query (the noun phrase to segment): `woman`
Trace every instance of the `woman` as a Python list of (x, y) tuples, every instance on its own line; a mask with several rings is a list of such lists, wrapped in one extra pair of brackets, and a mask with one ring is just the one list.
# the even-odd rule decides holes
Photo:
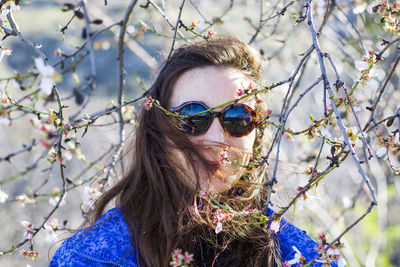
[[(133, 159), (129, 173), (97, 201), (91, 214), (90, 227), (77, 233), (62, 244), (52, 259), (51, 266), (105, 266), (109, 265), (126, 266), (179, 266), (185, 263), (195, 266), (280, 266), (293, 264), (301, 260), (313, 260), (318, 254), (315, 243), (305, 233), (282, 219), (280, 223), (281, 229), (269, 230), (267, 217), (260, 212), (267, 195), (265, 171), (263, 167), (253, 168), (265, 149), (265, 138), (260, 116), (266, 112), (257, 96), (241, 98), (252, 93), (262, 77), (262, 63), (258, 55), (248, 45), (234, 38), (203, 41), (178, 48), (163, 66), (150, 90), (146, 104), (140, 109), (132, 150)], [(116, 199), (116, 207), (103, 214), (105, 206)], [(179, 256), (182, 250), (188, 252)], [(299, 257), (298, 250), (302, 254), (303, 258)]]

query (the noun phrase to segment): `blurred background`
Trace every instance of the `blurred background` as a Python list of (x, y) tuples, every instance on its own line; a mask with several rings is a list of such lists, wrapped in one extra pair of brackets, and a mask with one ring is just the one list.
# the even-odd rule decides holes
[[(106, 178), (105, 189), (119, 179), (129, 163), (129, 151), (120, 144), (128, 143), (135, 124), (135, 109), (142, 103), (142, 99), (121, 108), (126, 139), (122, 143), (118, 111), (96, 117), (106, 109), (118, 105), (118, 40), (120, 28), (118, 22), (122, 20), (131, 1), (76, 1), (55, 1), (2, 1), (1, 35), (0, 88), (3, 102), (0, 106), (0, 235), (1, 266), (46, 266), (62, 240), (70, 235), (69, 229), (77, 229), (84, 220), (84, 212), (93, 200), (100, 195)], [(380, 1), (314, 0), (311, 5), (316, 28), (320, 29), (319, 40), (322, 51), (329, 54), (348, 92), (354, 87), (352, 106), (341, 107), (340, 112), (346, 127), (353, 135), (354, 148), (375, 190), (378, 205), (345, 235), (341, 239), (345, 247), (341, 251), (349, 266), (400, 266), (400, 189), (398, 143), (399, 133), (393, 140), (389, 140), (400, 123), (398, 117), (391, 125), (387, 120), (365, 133), (365, 143), (357, 124), (356, 117), (363, 128), (372, 113), (366, 109), (374, 103), (383, 87), (383, 93), (375, 109), (376, 123), (397, 113), (400, 104), (399, 71), (395, 63), (399, 55), (397, 10), (392, 0), (386, 12), (375, 11), (385, 6)], [(305, 89), (321, 76), (317, 54), (314, 50), (300, 67), (301, 59), (314, 43), (305, 17), (304, 1), (268, 0), (225, 0), (153, 1), (139, 0), (135, 6), (126, 27), (123, 73), (124, 100), (129, 101), (140, 97), (151, 84), (161, 62), (166, 59), (173, 42), (174, 30), (182, 3), (181, 25), (178, 29), (175, 46), (205, 38), (216, 38), (220, 35), (232, 35), (250, 43), (262, 55), (265, 70), (264, 81), (266, 86), (287, 79), (299, 68), (289, 99), (290, 107)], [(321, 151), (317, 169), (322, 171), (330, 165), (331, 142), (344, 142), (338, 126), (319, 127), (312, 138), (306, 129), (324, 116), (324, 88), (321, 82), (299, 104), (290, 115), (286, 126), (289, 130), (283, 139), (273, 202), (276, 210), (287, 205), (296, 194), (298, 186), (304, 186), (310, 178), (307, 168), (314, 165), (322, 143), (327, 142)], [(352, 158), (348, 156), (341, 164), (326, 175), (321, 182), (307, 193), (309, 200), (303, 209), (298, 205), (287, 212), (285, 217), (317, 240), (320, 233), (326, 233), (328, 241), (334, 239), (366, 212), (372, 198)], [(36, 44), (48, 59), (48, 64), (63, 78), (57, 80), (56, 87), (63, 105), (63, 116), (66, 123), (77, 126), (65, 135), (62, 156), (57, 155), (55, 135), (64, 122), (57, 122), (53, 115), (58, 112), (59, 104), (55, 94), (47, 95), (41, 90), (40, 80), (47, 76), (34, 65), (38, 55), (33, 46), (16, 36), (5, 36), (12, 27), (9, 21), (9, 11), (22, 36)], [(272, 135), (276, 133), (283, 101), (288, 90), (288, 83), (261, 95), (272, 112), (268, 129)], [(47, 224), (30, 241), (27, 222), (35, 225), (32, 229), (42, 225), (45, 219)], [(327, 75), (332, 87), (338, 78), (326, 59)], [(371, 52), (377, 54), (384, 49), (383, 59), (371, 65), (368, 61)], [(65, 166), (66, 192), (61, 202), (63, 183), (60, 171), (59, 161)], [(23, 255), (22, 250), (38, 252), (40, 256), (35, 260)], [(381, 20), (388, 12), (396, 25), (388, 29), (388, 20)], [(342, 90), (334, 90), (337, 97), (346, 97)], [(373, 156), (368, 161), (367, 143)], [(362, 72), (371, 66), (367, 79)], [(92, 42), (81, 48), (89, 38)], [(87, 123), (96, 116), (95, 123)]]

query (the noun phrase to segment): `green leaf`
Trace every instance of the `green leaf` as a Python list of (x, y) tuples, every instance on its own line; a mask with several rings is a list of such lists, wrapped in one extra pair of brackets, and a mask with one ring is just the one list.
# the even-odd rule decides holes
[(136, 21), (143, 26), (147, 28), (149, 28), (149, 27), (146, 23), (139, 19)]
[(80, 82), (80, 80), (75, 70), (74, 72), (73, 70), (72, 75), (74, 80), (78, 85)]

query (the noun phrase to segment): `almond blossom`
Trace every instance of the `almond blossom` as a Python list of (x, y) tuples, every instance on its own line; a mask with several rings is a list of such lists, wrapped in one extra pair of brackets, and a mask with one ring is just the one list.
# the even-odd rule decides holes
[(46, 241), (50, 243), (51, 243), (57, 240), (57, 235), (55, 231), (56, 230), (57, 230), (58, 225), (58, 221), (55, 217), (50, 223), (48, 226), (48, 224), (44, 224), (44, 228), (46, 231)]
[(327, 255), (331, 256), (331, 257), (337, 261), (338, 267), (344, 267), (346, 266), (346, 262), (342, 256), (340, 255), (339, 250), (338, 248), (332, 249), (331, 248), (327, 250)]
[(376, 156), (381, 158), (386, 156), (387, 152), (387, 148), (385, 147), (379, 147), (375, 152)]
[[(317, 259), (316, 262), (324, 263), (323, 264), (323, 266), (330, 266), (331, 261), (336, 261), (338, 267), (344, 267), (346, 266), (346, 262), (344, 258), (341, 256), (338, 248), (333, 248), (335, 249), (329, 248), (326, 252), (322, 257), (322, 259)], [(319, 245), (319, 251), (323, 252), (322, 251), (327, 247), (323, 245)]]
[(269, 227), (273, 232), (277, 233), (280, 229), (280, 221), (281, 217), (278, 218), (271, 222), (270, 226)]
[(33, 204), (37, 202), (33, 199), (29, 198), (26, 194), (21, 194), (23, 195), (16, 196), (16, 200), (18, 200), (21, 207), (25, 207), (25, 204)]
[(200, 20), (196, 20), (198, 21), (192, 21), (191, 27), (194, 29), (195, 28), (199, 26), (200, 22)]
[(296, 252), (293, 259), (285, 262), (286, 266), (291, 266), (295, 264), (304, 262), (306, 260), (305, 258), (297, 248), (298, 247), (292, 246), (292, 249)]
[(175, 249), (172, 254), (172, 258), (170, 262), (169, 263), (170, 266), (175, 267), (185, 267), (190, 266), (190, 264), (193, 260), (193, 254), (191, 254), (185, 251), (184, 254), (181, 249), (177, 248), (179, 249)]
[(224, 149), (219, 152), (219, 165), (222, 166), (227, 166), (229, 163), (227, 151), (228, 150)]
[(2, 60), (4, 56), (10, 56), (12, 52), (13, 51), (5, 47), (0, 47), (0, 63), (1, 61)]
[[(313, 199), (315, 199), (318, 197), (308, 195), (304, 192), (303, 192), (296, 201), (296, 207), (300, 210), (301, 210), (305, 207), (309, 207), (309, 206), (313, 205)], [(297, 190), (299, 193), (302, 189), (302, 187), (298, 187)]]
[(86, 186), (84, 189), (84, 194), (85, 202), (89, 202), (89, 203), (101, 196), (102, 193), (97, 189), (98, 188)]
[(66, 194), (65, 192), (63, 199), (60, 201), (60, 197), (61, 191), (59, 188), (56, 187), (52, 189), (52, 194), (53, 192), (54, 196), (50, 198), (49, 199), (48, 201), (51, 206), (55, 207), (57, 204), (59, 202), (60, 202), (59, 207), (60, 206), (63, 206), (65, 204), (65, 200), (67, 192)]
[(233, 218), (233, 214), (231, 213), (225, 212), (221, 209), (217, 209), (214, 214), (213, 221), (214, 225), (215, 223), (216, 225), (215, 233), (217, 234), (222, 231), (222, 227), (223, 227), (222, 223), (225, 221), (228, 221), (232, 219)]
[(55, 82), (60, 81), (61, 77), (55, 70), (52, 66), (46, 64), (42, 58), (36, 58), (35, 61), (36, 68), (37, 68), (39, 72), (42, 76), (42, 78), (40, 82), (40, 90), (47, 96), (51, 94)]
[(22, 255), (35, 261), (36, 261), (39, 256), (39, 253), (38, 252), (30, 251), (21, 250), (21, 255)]
[(27, 228), (23, 235), (24, 237), (25, 238), (30, 240), (31, 239), (32, 239), (34, 231), (35, 226), (29, 222), (27, 221), (21, 221), (21, 224), (25, 227)]
[(146, 110), (150, 110), (152, 108), (154, 101), (154, 99), (150, 96), (148, 96), (145, 103), (145, 108)]

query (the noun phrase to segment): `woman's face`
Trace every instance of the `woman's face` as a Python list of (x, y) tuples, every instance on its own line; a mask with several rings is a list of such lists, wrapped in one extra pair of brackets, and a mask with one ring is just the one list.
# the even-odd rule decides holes
[[(210, 175), (205, 170), (204, 166), (200, 160), (194, 159), (194, 164), (199, 174), (200, 190), (205, 191), (221, 192), (228, 190), (240, 177), (245, 169), (234, 164), (230, 164), (221, 159), (226, 155), (229, 161), (235, 161), (242, 165), (248, 164), (251, 154), (255, 139), (256, 131), (254, 130), (249, 134), (243, 137), (232, 137), (225, 132), (218, 118), (214, 118), (211, 125), (207, 131), (201, 135), (197, 136), (189, 136), (189, 138), (194, 144), (199, 145), (201, 154), (212, 164), (218, 167), (217, 171)], [(202, 102), (210, 108), (212, 108), (237, 98), (237, 89), (247, 89), (251, 81), (240, 70), (230, 67), (220, 67), (208, 66), (189, 70), (180, 76), (175, 85), (170, 99), (169, 108), (176, 107), (188, 101), (197, 101)], [(187, 170), (190, 176), (188, 183), (190, 187), (195, 188), (196, 181), (195, 175), (193, 170)], [(174, 155), (176, 155), (181, 162), (184, 158), (180, 151), (174, 151)], [(239, 102), (249, 105), (254, 109), (254, 105), (245, 100)], [(222, 111), (226, 106), (216, 109), (216, 111)], [(191, 166), (186, 163), (185, 166)]]

